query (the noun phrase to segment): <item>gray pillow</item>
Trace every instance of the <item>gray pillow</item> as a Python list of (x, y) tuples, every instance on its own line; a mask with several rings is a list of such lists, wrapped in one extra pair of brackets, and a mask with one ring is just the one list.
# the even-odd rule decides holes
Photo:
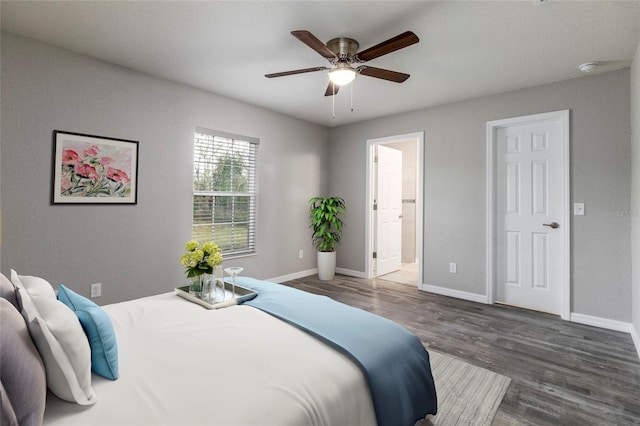
[(0, 424), (25, 426), (42, 425), (46, 398), (46, 378), (44, 366), (39, 354), (32, 341), (24, 319), (18, 310), (4, 298), (0, 298), (0, 348), (2, 348), (2, 367), (0, 371)]
[(9, 279), (2, 274), (0, 274), (0, 297), (6, 299), (10, 302), (19, 310), (21, 309), (17, 301), (16, 294), (14, 286)]

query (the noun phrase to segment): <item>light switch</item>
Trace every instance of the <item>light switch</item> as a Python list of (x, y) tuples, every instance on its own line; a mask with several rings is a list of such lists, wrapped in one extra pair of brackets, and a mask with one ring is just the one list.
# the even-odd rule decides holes
[(585, 204), (583, 203), (574, 203), (574, 215), (578, 216), (579, 215), (585, 215)]

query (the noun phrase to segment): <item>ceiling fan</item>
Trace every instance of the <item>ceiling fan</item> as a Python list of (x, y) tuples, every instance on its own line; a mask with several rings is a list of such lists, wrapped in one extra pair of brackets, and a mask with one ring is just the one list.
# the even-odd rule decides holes
[(358, 74), (399, 83), (406, 81), (411, 75), (405, 73), (364, 65), (360, 65), (354, 68), (354, 64), (360, 64), (409, 46), (419, 42), (419, 38), (412, 32), (408, 31), (358, 53), (359, 44), (356, 40), (344, 37), (334, 38), (325, 44), (307, 30), (297, 30), (290, 33), (295, 37), (329, 61), (331, 67), (315, 67), (268, 74), (264, 77), (272, 78), (304, 73), (328, 70), (330, 81), (324, 96), (331, 96), (336, 94), (341, 86), (350, 83)]

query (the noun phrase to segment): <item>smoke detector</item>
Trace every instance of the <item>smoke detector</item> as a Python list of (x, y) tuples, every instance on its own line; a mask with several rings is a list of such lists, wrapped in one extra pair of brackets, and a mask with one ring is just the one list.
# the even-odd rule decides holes
[(596, 69), (600, 64), (599, 62), (590, 62), (582, 64), (579, 67), (580, 71), (585, 72), (583, 73), (588, 73)]

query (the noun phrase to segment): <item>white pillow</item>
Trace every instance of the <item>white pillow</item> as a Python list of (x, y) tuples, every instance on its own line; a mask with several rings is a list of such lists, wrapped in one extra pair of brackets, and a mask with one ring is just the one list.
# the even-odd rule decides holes
[(18, 294), (22, 304), (22, 313), (27, 322), (30, 333), (40, 353), (45, 365), (48, 387), (59, 398), (82, 405), (91, 405), (97, 401), (97, 395), (91, 385), (91, 352), (88, 340), (77, 317), (72, 310), (57, 300), (53, 289), (47, 281), (39, 277), (20, 276), (12, 269), (11, 274), (11, 280), (18, 290)]
[[(45, 280), (39, 277), (19, 276), (12, 268), (11, 273), (11, 281), (17, 289), (23, 289), (18, 296), (22, 309), (22, 313), (28, 325), (36, 316), (41, 316), (37, 307), (35, 304), (35, 300), (51, 299), (55, 300), (56, 296), (52, 286)], [(29, 286), (28, 294), (25, 295), (26, 290), (24, 280)]]

